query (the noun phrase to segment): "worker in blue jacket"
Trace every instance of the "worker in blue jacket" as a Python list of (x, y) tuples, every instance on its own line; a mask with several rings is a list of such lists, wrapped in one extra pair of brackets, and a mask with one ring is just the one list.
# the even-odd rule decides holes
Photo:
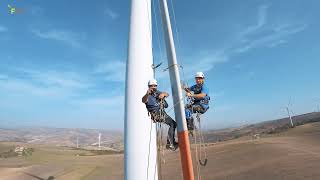
[(196, 113), (197, 112), (202, 114), (206, 112), (209, 108), (209, 102), (210, 98), (209, 94), (209, 90), (204, 83), (205, 77), (204, 73), (202, 72), (197, 72), (195, 76), (195, 78), (196, 84), (192, 86), (189, 88), (185, 88), (186, 94), (186, 96), (190, 98), (191, 100), (191, 104), (187, 104), (186, 108), (185, 109), (186, 118), (188, 130), (194, 130), (194, 121), (192, 115), (192, 113)]

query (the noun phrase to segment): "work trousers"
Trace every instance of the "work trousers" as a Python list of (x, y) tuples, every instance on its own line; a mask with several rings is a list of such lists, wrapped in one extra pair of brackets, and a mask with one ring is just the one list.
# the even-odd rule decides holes
[(162, 122), (168, 125), (169, 126), (167, 138), (167, 144), (174, 144), (175, 142), (175, 130), (177, 126), (177, 123), (168, 115), (167, 115), (165, 111), (162, 111), (163, 115), (164, 118), (161, 118), (160, 113), (160, 111), (156, 111), (151, 113), (152, 119), (155, 122)]

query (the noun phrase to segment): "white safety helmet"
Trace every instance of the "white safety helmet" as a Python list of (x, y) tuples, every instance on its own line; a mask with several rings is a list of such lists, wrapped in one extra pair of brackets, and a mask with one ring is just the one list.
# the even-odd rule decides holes
[(149, 79), (148, 86), (154, 85), (158, 85), (157, 82), (157, 80), (155, 79), (151, 79), (150, 81)]
[(196, 78), (200, 77), (201, 78), (205, 78), (205, 76), (203, 72), (197, 72), (195, 75)]

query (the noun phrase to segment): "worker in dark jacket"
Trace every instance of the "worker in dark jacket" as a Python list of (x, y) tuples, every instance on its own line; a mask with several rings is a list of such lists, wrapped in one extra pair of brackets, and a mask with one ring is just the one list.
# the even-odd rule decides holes
[[(143, 96), (142, 101), (142, 102), (146, 104), (146, 107), (148, 111), (151, 115), (151, 119), (155, 122), (162, 122), (162, 121), (169, 126), (169, 128), (167, 138), (167, 143), (166, 148), (168, 149), (175, 150), (178, 148), (178, 144), (175, 140), (175, 130), (177, 125), (175, 121), (168, 115), (165, 113), (164, 108), (167, 108), (168, 106), (164, 99), (170, 95), (166, 92), (162, 92), (157, 90), (157, 82), (154, 78), (148, 82), (148, 89), (147, 93)], [(160, 107), (163, 106), (165, 107)]]

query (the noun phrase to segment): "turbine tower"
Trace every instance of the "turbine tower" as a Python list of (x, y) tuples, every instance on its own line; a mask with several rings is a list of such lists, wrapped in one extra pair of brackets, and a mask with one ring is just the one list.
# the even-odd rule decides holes
[(124, 180), (145, 180), (158, 179), (158, 175), (157, 168), (154, 167), (157, 162), (156, 126), (155, 124), (151, 122), (150, 118), (144, 104), (140, 100), (146, 92), (148, 87), (147, 84), (148, 80), (153, 79), (153, 71), (152, 66), (153, 62), (152, 47), (152, 41), (151, 0), (131, 0), (131, 8), (130, 25), (128, 47), (128, 53), (126, 67), (125, 105), (124, 130), (125, 128), (124, 141)]
[(99, 149), (101, 146), (101, 133), (99, 133), (98, 140)]
[(319, 107), (320, 102), (320, 98), (315, 98), (316, 108), (316, 112), (320, 112), (320, 105)]
[(291, 126), (292, 127), (293, 127), (293, 123), (292, 119), (289, 108), (287, 105), (286, 109), (290, 120)]
[(77, 146), (76, 146), (78, 150), (79, 146), (79, 140), (77, 136)]

